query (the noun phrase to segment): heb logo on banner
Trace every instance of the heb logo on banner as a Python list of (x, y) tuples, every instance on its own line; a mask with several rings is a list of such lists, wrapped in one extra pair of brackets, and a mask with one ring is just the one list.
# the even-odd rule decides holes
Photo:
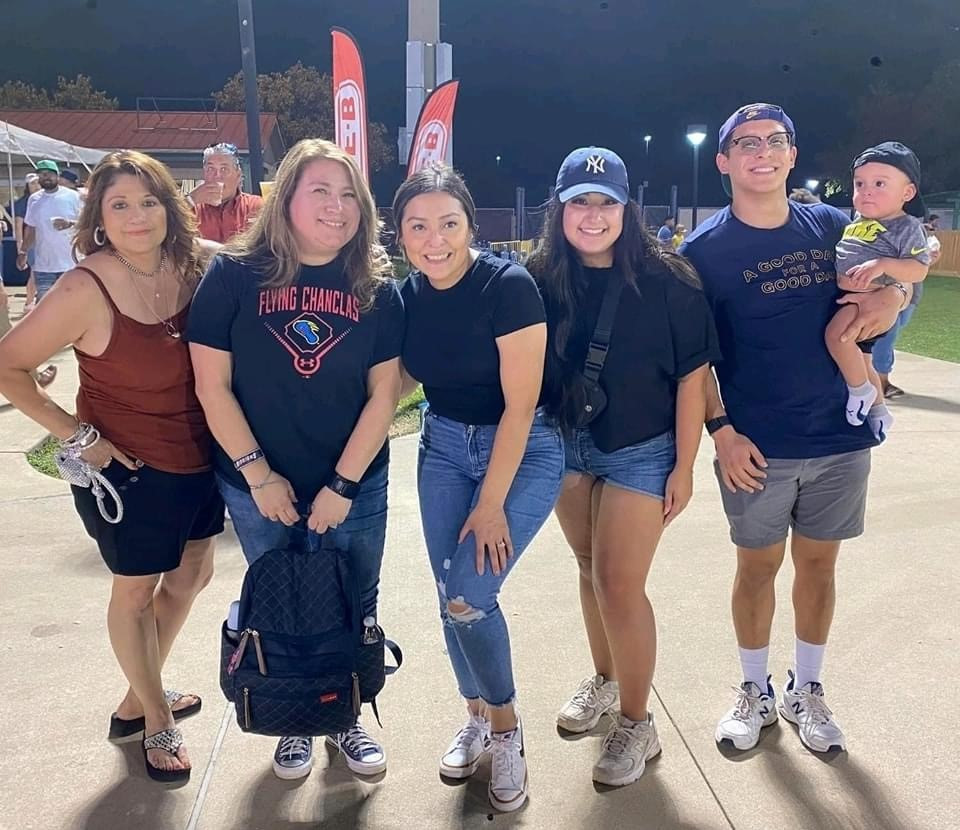
[(449, 138), (449, 134), (446, 124), (440, 120), (434, 119), (422, 125), (417, 143), (413, 150), (414, 159), (413, 172), (419, 171), (432, 162), (437, 161), (444, 161)]
[(356, 159), (361, 170), (366, 170), (366, 160), (364, 156), (367, 147), (363, 114), (365, 110), (361, 91), (353, 81), (348, 80), (341, 83), (337, 90), (335, 104), (337, 115), (337, 130), (336, 143)]

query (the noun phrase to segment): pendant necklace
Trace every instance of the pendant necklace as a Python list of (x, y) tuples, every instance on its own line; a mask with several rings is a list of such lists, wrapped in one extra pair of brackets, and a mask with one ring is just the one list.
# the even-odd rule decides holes
[[(165, 251), (161, 253), (160, 263), (157, 269), (152, 272), (143, 271), (130, 263), (115, 250), (111, 250), (111, 254), (133, 275), (146, 279), (154, 279), (154, 296), (156, 300), (160, 300), (160, 285), (156, 277), (163, 273), (166, 267), (167, 255)], [(181, 337), (181, 333), (172, 322), (171, 314), (165, 319), (158, 314), (154, 307), (146, 299), (138, 284), (137, 279), (132, 279), (134, 287), (144, 304), (163, 327), (167, 335), (178, 341)]]

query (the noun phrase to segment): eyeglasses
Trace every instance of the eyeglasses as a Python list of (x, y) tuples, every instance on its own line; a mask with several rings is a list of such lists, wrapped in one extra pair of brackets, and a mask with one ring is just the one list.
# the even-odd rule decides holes
[(793, 137), (792, 133), (785, 131), (772, 134), (765, 138), (748, 135), (731, 140), (730, 145), (736, 146), (747, 155), (757, 154), (765, 143), (767, 149), (778, 151), (787, 149), (792, 145)]

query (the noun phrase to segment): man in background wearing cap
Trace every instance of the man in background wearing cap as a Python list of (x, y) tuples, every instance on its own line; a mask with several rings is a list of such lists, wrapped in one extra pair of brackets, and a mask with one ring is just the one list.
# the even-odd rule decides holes
[(204, 152), (203, 182), (189, 194), (189, 199), (194, 206), (201, 236), (206, 239), (221, 243), (225, 243), (250, 225), (262, 207), (262, 197), (240, 191), (243, 175), (236, 145), (221, 143), (207, 148)]
[[(915, 154), (900, 142), (885, 142), (861, 153), (853, 162), (853, 203), (858, 215), (855, 221), (847, 225), (836, 248), (837, 282), (843, 291), (868, 291), (899, 282), (919, 286), (929, 271), (931, 256), (923, 221), (927, 212), (919, 193), (920, 165)], [(877, 337), (859, 342), (842, 342), (839, 338), (857, 312), (850, 305), (837, 311), (827, 327), (826, 338), (828, 349), (839, 367), (848, 387), (846, 417), (853, 424), (868, 423), (880, 441), (884, 440), (894, 418), (884, 404), (884, 384), (873, 366), (871, 357)]]
[(80, 198), (76, 192), (60, 186), (58, 165), (54, 161), (42, 160), (36, 166), (41, 191), (33, 194), (28, 201), (24, 225), (24, 238), (18, 251), (17, 266), (20, 270), (26, 269), (28, 252), (35, 248), (34, 274), (37, 286), (37, 302), (51, 288), (60, 275), (75, 265), (72, 248), (73, 236), (69, 231), (74, 225), (80, 213)]
[[(793, 592), (796, 640), (794, 669), (788, 673), (779, 713), (798, 726), (801, 741), (814, 752), (845, 748), (845, 737), (826, 705), (819, 676), (835, 603), (835, 567), (841, 541), (862, 534), (871, 447), (877, 443), (872, 431), (848, 424), (842, 408), (847, 386), (826, 347), (823, 332), (838, 306), (834, 251), (849, 217), (825, 204), (801, 204), (787, 199), (786, 182), (797, 155), (793, 122), (779, 106), (754, 104), (739, 108), (721, 127), (716, 163), (732, 196), (732, 204), (703, 222), (680, 249), (698, 269), (715, 316), (723, 359), (708, 380), (706, 425), (717, 450), (716, 470), (738, 560), (731, 607), (744, 677), (734, 707), (718, 722), (715, 739), (744, 751), (756, 745), (762, 728), (777, 719), (776, 694), (767, 670), (769, 642), (775, 603), (774, 581), (784, 558), (788, 533), (792, 529), (791, 552), (795, 568)], [(859, 314), (844, 336), (853, 341), (888, 330), (906, 297), (900, 285), (868, 293), (846, 295), (841, 302), (858, 304)]]

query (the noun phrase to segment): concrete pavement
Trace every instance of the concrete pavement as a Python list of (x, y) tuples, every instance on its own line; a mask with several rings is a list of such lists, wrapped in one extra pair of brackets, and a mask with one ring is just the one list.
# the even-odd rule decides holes
[[(952, 830), (960, 825), (960, 732), (953, 691), (958, 673), (960, 489), (956, 446), (960, 431), (960, 365), (900, 354), (894, 376), (911, 393), (893, 404), (898, 421), (887, 444), (875, 452), (866, 536), (845, 544), (838, 576), (839, 601), (824, 675), (829, 701), (848, 736), (849, 752), (822, 759), (805, 751), (792, 727), (782, 721), (766, 731), (755, 751), (731, 756), (712, 741), (715, 721), (730, 704), (739, 673), (728, 608), (734, 560), (705, 441), (697, 463), (696, 494), (686, 513), (667, 532), (655, 562), (649, 590), (658, 616), (660, 644), (653, 708), (664, 750), (638, 783), (616, 791), (595, 787), (589, 774), (604, 731), (574, 739), (558, 736), (554, 713), (591, 668), (579, 614), (575, 563), (552, 517), (530, 548), (503, 592), (503, 606), (510, 625), (531, 780), (531, 801), (515, 815), (492, 814), (486, 800), (487, 763), (471, 781), (450, 785), (437, 776), (437, 758), (464, 718), (446, 659), (421, 532), (414, 484), (416, 437), (393, 442), (387, 549), (382, 581), (381, 617), (389, 635), (402, 644), (407, 660), (379, 699), (385, 729), (366, 719), (389, 751), (389, 771), (370, 782), (354, 777), (334, 752), (318, 744), (314, 772), (302, 782), (281, 782), (270, 771), (274, 739), (241, 734), (216, 685), (219, 624), (239, 590), (243, 569), (237, 541), (229, 529), (218, 546), (216, 579), (200, 598), (167, 666), (167, 685), (203, 695), (204, 711), (183, 725), (194, 768), (190, 785), (170, 791), (146, 779), (138, 744), (115, 747), (105, 741), (108, 717), (125, 686), (105, 635), (109, 575), (75, 515), (66, 485), (32, 471), (23, 456), (44, 434), (9, 407), (0, 405), (0, 629), (0, 830), (296, 830), (314, 828), (642, 827), (669, 830), (790, 828), (794, 830)], [(780, 601), (771, 647), (771, 669), (779, 686), (792, 659), (789, 562), (777, 582)], [(75, 363), (64, 353), (52, 394), (68, 406), (76, 390)]]

